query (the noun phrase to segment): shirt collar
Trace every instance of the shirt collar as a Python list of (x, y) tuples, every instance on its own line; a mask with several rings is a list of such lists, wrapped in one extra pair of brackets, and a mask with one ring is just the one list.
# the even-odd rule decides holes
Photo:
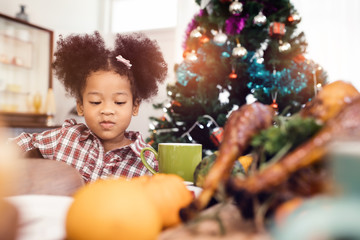
[(78, 127), (80, 135), (79, 140), (80, 142), (83, 141), (87, 140), (90, 136), (97, 138), (95, 134), (88, 128), (86, 124), (82, 123), (78, 123), (75, 119), (68, 119), (63, 123), (62, 127), (68, 127), (78, 125)]

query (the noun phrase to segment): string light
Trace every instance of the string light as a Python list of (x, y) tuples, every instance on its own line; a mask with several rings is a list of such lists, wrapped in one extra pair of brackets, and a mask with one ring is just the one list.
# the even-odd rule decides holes
[[(197, 126), (202, 129), (205, 127), (198, 121), (196, 121), (186, 132), (181, 135), (181, 138), (184, 138), (186, 136), (190, 137), (190, 132)], [(219, 126), (215, 120), (209, 115), (204, 115), (201, 117), (210, 119), (213, 124), (218, 128), (219, 128)]]

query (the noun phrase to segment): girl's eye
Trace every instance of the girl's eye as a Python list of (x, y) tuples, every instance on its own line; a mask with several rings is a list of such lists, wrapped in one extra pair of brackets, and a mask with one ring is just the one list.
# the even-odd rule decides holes
[(115, 102), (115, 104), (120, 105), (127, 103), (125, 102)]
[(98, 105), (102, 102), (98, 101), (91, 101), (90, 104), (94, 105)]

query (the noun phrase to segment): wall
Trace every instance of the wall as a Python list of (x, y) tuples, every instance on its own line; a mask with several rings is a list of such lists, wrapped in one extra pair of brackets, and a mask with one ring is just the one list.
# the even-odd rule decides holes
[(358, 61), (360, 54), (360, 46), (359, 42), (360, 36), (360, 0), (354, 0), (339, 1), (335, 0), (318, 0), (314, 1), (302, 0), (293, 0), (291, 1), (302, 17), (302, 19), (299, 25), (299, 29), (303, 31), (308, 42), (308, 52), (307, 56), (318, 63), (327, 71), (329, 83), (336, 80), (344, 80), (350, 82), (360, 90), (360, 83), (357, 70), (358, 68)]
[[(52, 1), (44, 0), (0, 0), (0, 12), (13, 17), (20, 9), (20, 4), (26, 5), (26, 11), (29, 16), (29, 22), (52, 30), (54, 31), (54, 48), (59, 35), (61, 34), (66, 35), (75, 32), (91, 32), (99, 28), (99, 0), (63, 0), (59, 1), (51, 0)], [(56, 103), (56, 115), (55, 122), (60, 123), (63, 121), (64, 117), (68, 115), (69, 110), (73, 107), (74, 103), (73, 99), (65, 96), (65, 91), (63, 87), (57, 79), (53, 79), (54, 92)]]
[(136, 130), (141, 132), (145, 137), (150, 135), (149, 130), (149, 126), (150, 122), (149, 117), (160, 117), (165, 113), (161, 110), (155, 110), (151, 104), (156, 103), (164, 102), (168, 101), (166, 90), (166, 85), (170, 83), (174, 83), (176, 80), (174, 72), (174, 65), (181, 62), (183, 53), (182, 44), (187, 26), (190, 21), (193, 17), (195, 13), (199, 12), (199, 7), (194, 0), (178, 0), (178, 14), (177, 27), (174, 29), (169, 29), (150, 31), (145, 32), (149, 37), (157, 40), (164, 55), (164, 57), (168, 64), (168, 77), (165, 83), (161, 85), (157, 96), (149, 101), (142, 103), (140, 108), (139, 115), (133, 119), (129, 127), (130, 130)]

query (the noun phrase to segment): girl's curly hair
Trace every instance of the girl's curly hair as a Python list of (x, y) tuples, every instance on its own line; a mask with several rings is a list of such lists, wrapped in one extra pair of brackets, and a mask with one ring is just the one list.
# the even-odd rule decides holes
[[(108, 71), (114, 71), (123, 76), (124, 75), (129, 78), (131, 85), (134, 99), (139, 101), (151, 98), (157, 94), (158, 90), (158, 84), (163, 82), (167, 75), (168, 68), (156, 40), (151, 40), (143, 34), (139, 33), (135, 33), (126, 35), (116, 34), (114, 49), (110, 50), (105, 47), (105, 42), (97, 30), (93, 34), (71, 35), (66, 38), (60, 37), (57, 43), (57, 48), (54, 54), (55, 59), (52, 65), (54, 69), (54, 73), (70, 95), (75, 97), (78, 101), (82, 101), (82, 93), (85, 87), (86, 80), (90, 73), (101, 70)], [(130, 61), (132, 65), (130, 69), (123, 63), (115, 59), (119, 55)]]

